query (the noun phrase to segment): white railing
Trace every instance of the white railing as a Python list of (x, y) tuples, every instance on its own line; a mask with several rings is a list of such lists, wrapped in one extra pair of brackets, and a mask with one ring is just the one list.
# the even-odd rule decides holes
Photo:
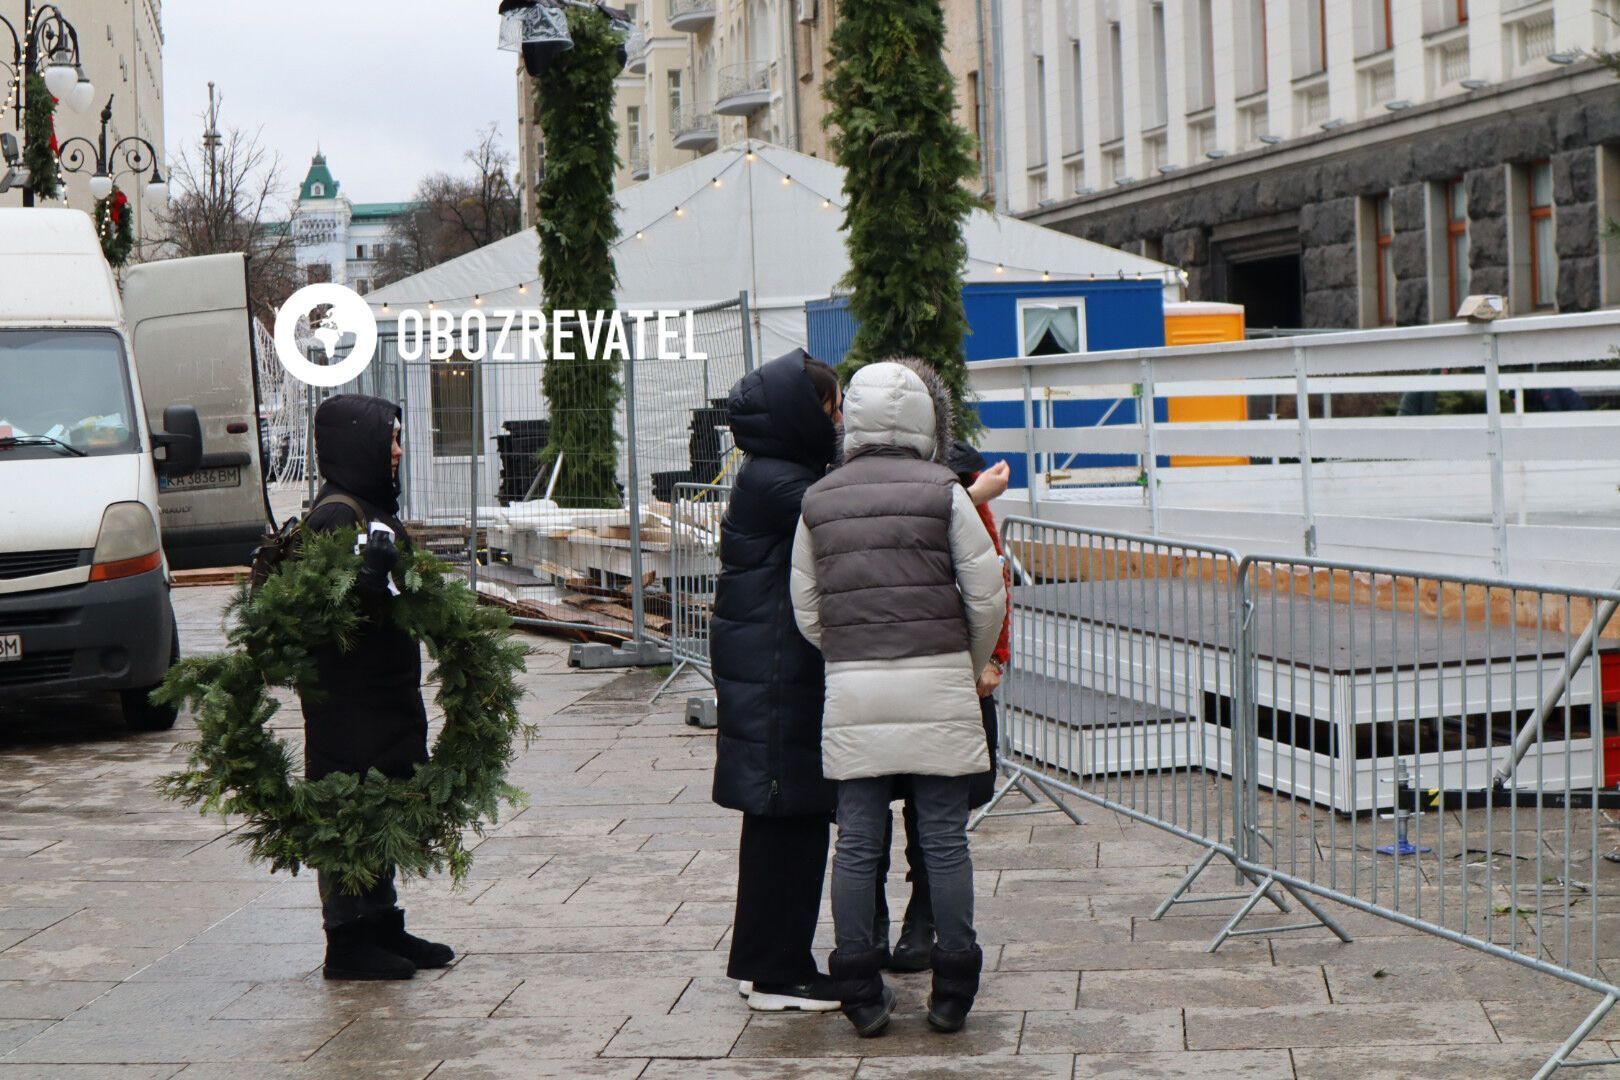
[[(1535, 392), (1620, 393), (1620, 311), (1339, 333), (1199, 346), (995, 360), (971, 365), (973, 388), (984, 400), (1023, 401), (1023, 427), (988, 430), (981, 448), (1021, 460), (1032, 481), (1021, 493), (1033, 517), (1227, 543), (1242, 548), (1291, 542), (1301, 554), (1424, 556), (1433, 565), (1483, 572), (1552, 574), (1569, 583), (1612, 582), (1620, 557), (1620, 411), (1530, 412)], [(1167, 423), (1139, 402), (1196, 398), (1272, 402), (1263, 419)], [(1460, 393), (1480, 395), (1476, 412), (1447, 415), (1355, 415), (1344, 398), (1380, 394), (1388, 412), (1402, 396)], [(1089, 401), (1090, 426), (1065, 426), (1065, 412)]]

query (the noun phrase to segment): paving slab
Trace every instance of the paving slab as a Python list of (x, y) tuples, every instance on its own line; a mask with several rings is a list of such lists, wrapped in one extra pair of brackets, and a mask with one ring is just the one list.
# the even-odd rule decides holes
[[(351, 1080), (559, 1080), (1017, 1078), (1527, 1076), (1597, 1000), (1564, 983), (1356, 912), (1329, 907), (1358, 938), (1343, 945), (1324, 931), (1282, 932), (1297, 916), (1258, 911), (1245, 926), (1269, 931), (1203, 952), (1236, 901), (1180, 905), (1159, 922), (1147, 918), (1199, 852), (1196, 846), (1094, 806), (1079, 828), (1055, 816), (989, 819), (973, 834), (974, 883), (987, 972), (966, 1031), (945, 1037), (926, 1026), (927, 974), (891, 976), (899, 1011), (884, 1038), (860, 1041), (841, 1015), (751, 1014), (726, 975), (741, 817), (709, 801), (715, 736), (684, 725), (673, 698), (651, 703), (657, 674), (569, 670), (564, 643), (533, 639), (523, 710), (543, 736), (515, 760), (511, 776), (533, 799), (478, 837), (471, 880), (458, 888), (442, 878), (401, 883), (410, 927), (458, 949), (456, 965), (398, 984), (331, 984), (321, 979), (322, 935), (313, 876), (270, 875), (229, 841), (237, 824), (161, 802), (150, 785), (183, 760), (189, 717), (172, 732), (131, 736), (108, 703), (91, 701), (31, 719), (0, 709), (0, 1080)], [(1324, 874), (1370, 868), (1371, 827), (1360, 828), (1354, 851), (1346, 824), (1285, 803), (1290, 823), (1278, 840)], [(225, 589), (178, 592), (183, 647), (191, 653), (219, 646)], [(1437, 904), (1439, 866), (1433, 858), (1405, 863), (1403, 903)], [(272, 726), (296, 754), (303, 743), (296, 705), (287, 694)], [(1598, 882), (1606, 911), (1620, 899), (1620, 868), (1576, 868)], [(1599, 951), (1620, 963), (1620, 916), (1599, 921)], [(1233, 891), (1227, 871), (1199, 880), (1198, 897)], [(897, 911), (907, 899), (899, 848), (889, 898)], [(833, 931), (825, 900), (815, 946), (823, 964)], [(1473, 898), (1479, 914), (1514, 899), (1501, 891)], [(1610, 1044), (1594, 1040), (1579, 1055), (1611, 1054)], [(1620, 1017), (1599, 1032), (1620, 1040)], [(1499, 933), (1528, 924), (1498, 917)]]

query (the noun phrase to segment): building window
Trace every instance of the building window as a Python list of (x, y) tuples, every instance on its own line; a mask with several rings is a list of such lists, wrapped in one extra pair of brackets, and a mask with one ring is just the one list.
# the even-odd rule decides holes
[(355, 291), (361, 295), (365, 295), (371, 291), (371, 285), (369, 280), (364, 278), (356, 279), (355, 286)]
[(1068, 154), (1078, 153), (1084, 149), (1083, 94), (1083, 61), (1080, 41), (1070, 39), (1070, 59), (1065, 99), (1065, 117), (1067, 121), (1065, 133), (1066, 149)]
[(1326, 0), (1307, 0), (1303, 6), (1303, 17), (1296, 40), (1296, 59), (1301, 63), (1301, 75), (1316, 74), (1325, 71), (1327, 66), (1327, 33)]
[(324, 184), (318, 182), (311, 185), (311, 196), (315, 198), (324, 197), (325, 193)]
[(1394, 228), (1392, 202), (1388, 196), (1379, 196), (1374, 201), (1374, 212), (1376, 256), (1377, 322), (1379, 326), (1391, 326), (1396, 324), (1396, 281), (1394, 261)]
[(355, 259), (363, 262), (366, 258), (366, 248), (362, 245), (356, 245), (355, 250)]
[(430, 368), (430, 399), (432, 415), (432, 446), (434, 457), (467, 457), (473, 452), (473, 364), (451, 361), (433, 361)]
[(1121, 24), (1116, 21), (1108, 24), (1109, 48), (1109, 75), (1108, 86), (1110, 95), (1105, 114), (1107, 121), (1103, 135), (1104, 142), (1122, 138), (1124, 131), (1123, 89), (1123, 50)]
[(1529, 166), (1528, 189), (1529, 247), (1531, 279), (1530, 299), (1532, 307), (1538, 310), (1553, 308), (1556, 303), (1557, 268), (1553, 213), (1553, 183), (1550, 161), (1542, 160)]
[(306, 267), (306, 274), (307, 284), (325, 283), (332, 281), (332, 271), (329, 264), (322, 263), (310, 264)]
[(1455, 0), (1455, 13), (1456, 25), (1463, 25), (1467, 24), (1469, 20), (1468, 5), (1468, 0)]
[(626, 128), (630, 147), (633, 149), (642, 146), (641, 113), (641, 106), (628, 106), (627, 111), (627, 117)]
[(1214, 53), (1212, 0), (1197, 0), (1193, 18), (1187, 22), (1187, 47), (1184, 52), (1190, 61), (1196, 60), (1197, 69), (1188, 73), (1188, 112), (1199, 112), (1214, 105)]
[(1469, 243), (1466, 187), (1463, 179), (1449, 181), (1444, 187), (1449, 308), (1446, 317), (1453, 318), (1469, 292)]
[(1166, 125), (1168, 118), (1167, 53), (1165, 12), (1163, 3), (1155, 3), (1150, 6), (1151, 28), (1150, 44), (1152, 60), (1151, 82), (1149, 88), (1149, 113), (1145, 126), (1150, 128)]
[(1019, 301), (1017, 312), (1021, 356), (1056, 355), (1087, 351), (1085, 325), (1085, 301), (1083, 297), (1044, 298)]
[(683, 100), (682, 89), (682, 73), (679, 69), (667, 72), (667, 89), (671, 128), (672, 134), (679, 130)]
[(1237, 44), (1239, 55), (1237, 92), (1240, 97), (1258, 93), (1266, 89), (1268, 84), (1268, 48), (1266, 0), (1237, 0), (1235, 7), (1237, 14)]
[(1029, 110), (1026, 119), (1026, 137), (1030, 144), (1027, 155), (1029, 163), (1032, 167), (1044, 164), (1047, 159), (1046, 101), (1045, 82), (1045, 64), (1043, 56), (1035, 55), (1029, 69), (1030, 84), (1027, 89), (1026, 100)]
[(968, 118), (974, 138), (974, 162), (981, 162), (983, 158), (983, 133), (979, 110), (980, 95), (979, 72), (975, 70), (968, 73), (967, 80), (967, 104)]

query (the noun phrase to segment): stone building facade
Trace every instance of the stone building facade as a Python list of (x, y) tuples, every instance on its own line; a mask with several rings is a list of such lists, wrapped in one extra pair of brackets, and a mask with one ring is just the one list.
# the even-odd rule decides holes
[[(1437, 103), (1181, 170), (1161, 178), (1150, 191), (1101, 193), (1066, 209), (1032, 213), (1030, 219), (1109, 245), (1143, 252), (1187, 269), (1191, 298), (1235, 301), (1249, 306), (1251, 326), (1320, 328), (1418, 324), (1454, 318), (1456, 292), (1505, 294), (1513, 312), (1579, 311), (1620, 304), (1620, 251), (1603, 222), (1620, 219), (1620, 84), (1595, 65), (1575, 65), (1473, 93), (1462, 103)], [(1455, 256), (1447, 251), (1454, 235), (1459, 241)]]

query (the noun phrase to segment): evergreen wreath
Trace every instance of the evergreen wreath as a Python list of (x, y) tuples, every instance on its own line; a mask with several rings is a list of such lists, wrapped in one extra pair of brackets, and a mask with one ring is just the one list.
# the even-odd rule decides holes
[(134, 246), (133, 217), (128, 198), (116, 185), (106, 199), (98, 200), (95, 207), (95, 219), (102, 249), (109, 264), (115, 268), (122, 268), (127, 262)]
[(387, 617), (428, 648), (445, 722), (428, 760), (409, 779), (336, 772), (316, 781), (292, 779), (293, 756), (268, 727), (280, 705), (266, 694), (270, 686), (294, 686), (302, 695), (317, 694), (315, 652), (323, 646), (348, 644), (365, 620), (353, 590), (361, 559), (353, 553), (357, 529), (303, 534), (300, 555), (288, 560), (251, 595), (245, 585), (231, 604), (230, 653), (183, 660), (172, 670), (153, 700), (192, 707), (200, 737), (191, 745), (186, 769), (157, 782), (164, 795), (206, 813), (237, 814), (248, 819), (234, 840), (249, 847), (250, 858), (296, 874), (304, 865), (336, 875), (341, 891), (355, 893), (373, 886), (391, 865), (405, 878), (448, 869), (459, 884), (472, 864), (462, 832), (483, 835), (483, 823), (495, 820), (501, 801), (517, 807), (527, 797), (504, 778), (515, 755), (513, 736), (534, 734), (517, 712), (522, 691), (515, 680), (528, 650), (510, 638), (507, 614), (479, 604), (471, 591), (448, 575), (446, 564), (421, 551), (402, 558), (393, 575), (399, 590)]
[(54, 128), (54, 115), (57, 102), (40, 75), (29, 74), (26, 81), (26, 101), (23, 162), (29, 173), (28, 185), (38, 198), (56, 199), (60, 185), (59, 148)]
[[(543, 175), (536, 197), (543, 307), (548, 319), (557, 311), (612, 311), (616, 306), (617, 275), (611, 248), (619, 237), (613, 181), (619, 163), (614, 112), (615, 80), (622, 67), (620, 40), (604, 13), (570, 5), (565, 12), (574, 47), (554, 58), (534, 84), (545, 150)], [(573, 359), (548, 359), (543, 372), (544, 392), (553, 407), (548, 445), (539, 464), (543, 470), (560, 454), (564, 459), (555, 498), (562, 507), (615, 509), (621, 505), (616, 479), (617, 437), (614, 423), (621, 396), (618, 361), (576, 353)]]

